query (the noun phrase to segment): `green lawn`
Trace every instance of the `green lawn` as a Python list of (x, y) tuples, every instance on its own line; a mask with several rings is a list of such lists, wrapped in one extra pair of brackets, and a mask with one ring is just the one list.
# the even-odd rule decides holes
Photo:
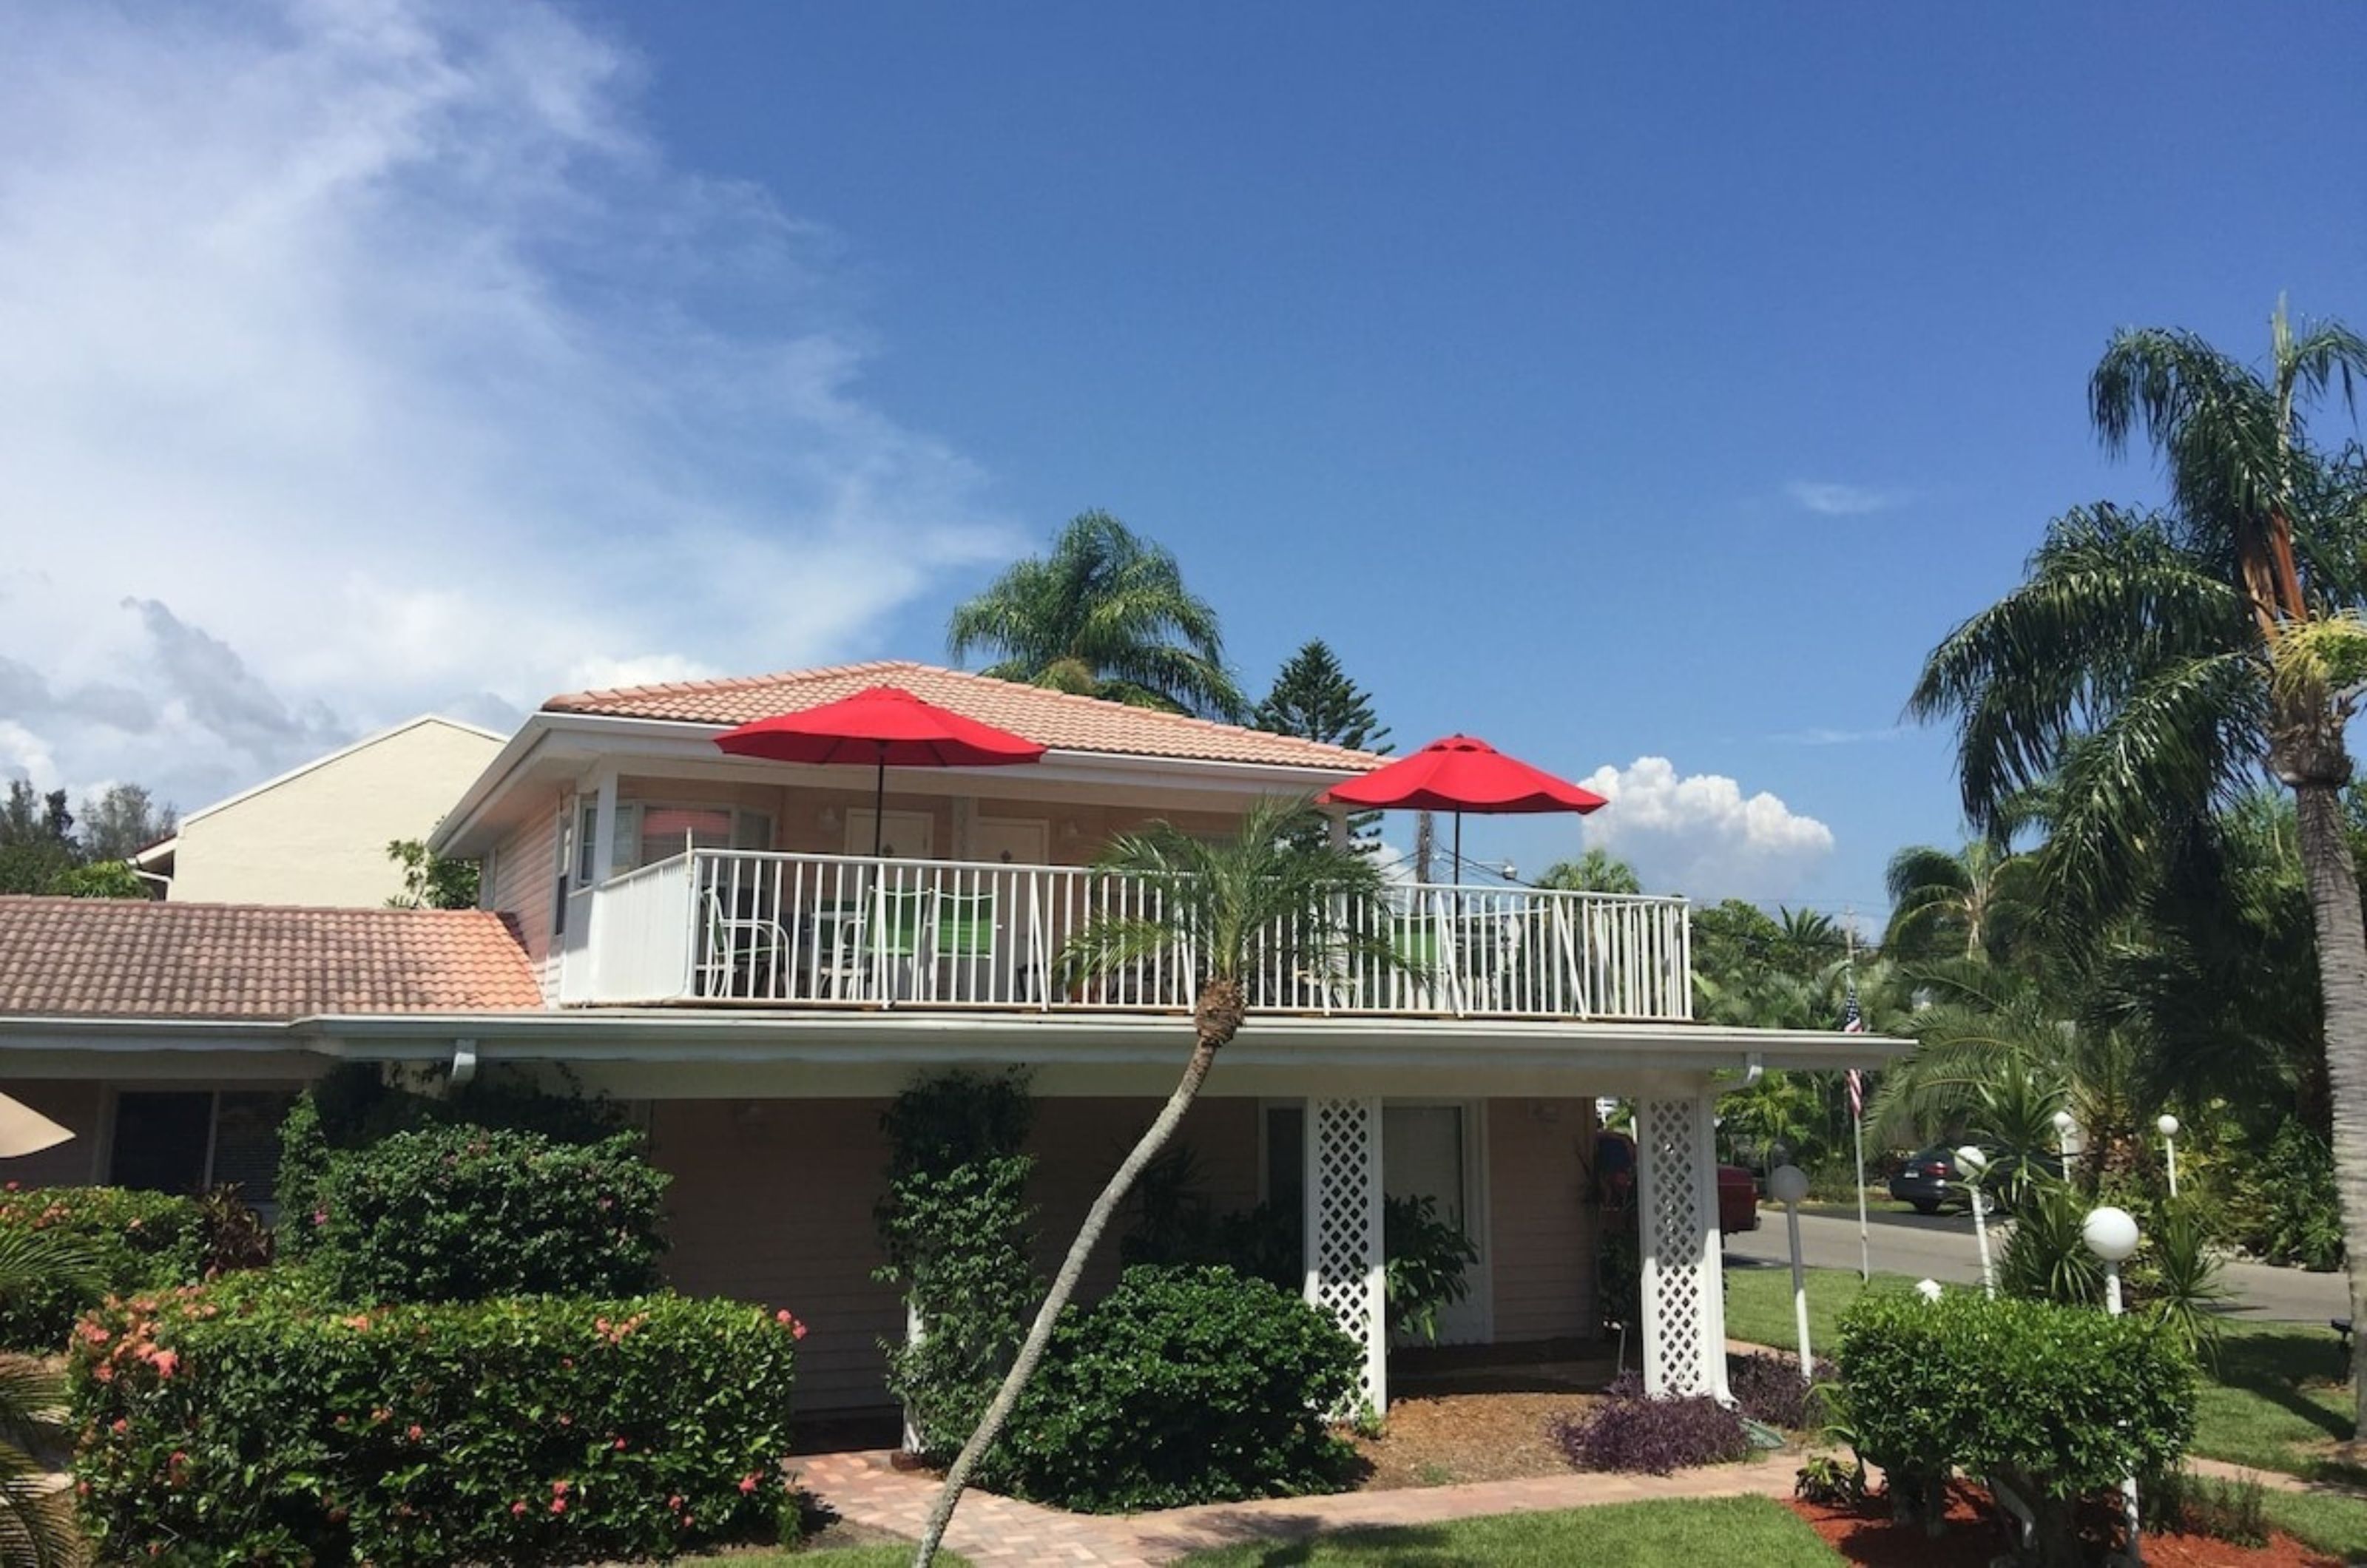
[(1830, 1568), (1840, 1561), (1796, 1515), (1769, 1498), (1748, 1497), (1622, 1504), (1567, 1511), (1489, 1517), (1433, 1526), (1344, 1532), (1308, 1542), (1263, 1543), (1196, 1553), (1184, 1560), (1186, 1568), (1364, 1568), (1367, 1565), (1425, 1568), (1482, 1563), (1493, 1568), (1629, 1568), (1630, 1564), (1748, 1562), (1753, 1568)]
[[(2224, 1333), (2216, 1366), (2205, 1361), (2197, 1410), (2196, 1455), (2295, 1474), (2359, 1479), (2359, 1472), (2329, 1466), (2316, 1450), (2349, 1431), (2350, 1392), (2327, 1379), (2336, 1369), (2335, 1345), (2328, 1332), (2305, 1324), (2230, 1323)], [(1735, 1337), (1788, 1349), (1795, 1337), (1788, 1269), (1735, 1269), (1727, 1273), (1727, 1333)], [(1828, 1355), (1838, 1342), (1838, 1316), (1863, 1288), (1852, 1271), (1807, 1270), (1812, 1347)], [(1874, 1289), (1910, 1289), (1914, 1282), (1902, 1275), (1875, 1275)]]

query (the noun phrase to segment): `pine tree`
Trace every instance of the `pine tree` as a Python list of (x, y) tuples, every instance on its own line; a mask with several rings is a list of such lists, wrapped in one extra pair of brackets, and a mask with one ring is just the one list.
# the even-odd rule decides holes
[[(1337, 658), (1321, 638), (1308, 641), (1282, 667), (1268, 695), (1253, 709), (1254, 728), (1332, 745), (1385, 754), (1391, 750), (1388, 728), (1379, 725), (1369, 696), (1347, 676)], [(1378, 812), (1365, 811), (1349, 817), (1351, 838), (1367, 851), (1376, 845)]]
[(1256, 707), (1252, 721), (1257, 728), (1352, 749), (1387, 753), (1389, 729), (1378, 724), (1368, 695), (1347, 676), (1335, 655), (1320, 638), (1307, 642), (1281, 669), (1268, 695)]

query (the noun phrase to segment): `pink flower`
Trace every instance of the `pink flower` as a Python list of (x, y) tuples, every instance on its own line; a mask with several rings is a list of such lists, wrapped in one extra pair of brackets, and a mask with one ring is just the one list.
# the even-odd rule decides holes
[(179, 1357), (176, 1351), (168, 1348), (155, 1351), (147, 1358), (161, 1378), (168, 1379), (173, 1376), (179, 1363)]
[(111, 1423), (111, 1431), (119, 1436), (125, 1434), (129, 1428), (128, 1418), (119, 1417)]
[(422, 1440), (424, 1437), (424, 1429), (419, 1424), (413, 1424), (406, 1429), (406, 1438), (412, 1442), (416, 1443)]
[(756, 1475), (751, 1474), (742, 1478), (739, 1484), (739, 1489), (742, 1495), (752, 1495), (757, 1488), (760, 1481)]
[(613, 1447), (617, 1451), (625, 1451), (628, 1446), (627, 1439), (622, 1436), (617, 1436), (614, 1440)]
[(564, 1514), (567, 1505), (563, 1498), (554, 1498), (550, 1506), (550, 1512), (555, 1515)]
[(521, 1499), (515, 1502), (512, 1506), (511, 1511), (514, 1517), (521, 1517), (527, 1512), (528, 1505)]

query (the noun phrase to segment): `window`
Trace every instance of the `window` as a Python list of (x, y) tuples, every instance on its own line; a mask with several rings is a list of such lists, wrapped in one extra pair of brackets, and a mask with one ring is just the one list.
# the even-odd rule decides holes
[(278, 1158), (278, 1130), (294, 1095), (287, 1091), (146, 1090), (119, 1092), (115, 1099), (109, 1179), (117, 1185), (188, 1196), (216, 1186), (237, 1185), (244, 1201), (270, 1217)]
[(769, 815), (721, 806), (681, 806), (650, 802), (620, 802), (617, 807), (613, 852), (614, 869), (617, 874), (675, 856), (693, 849), (765, 851), (772, 846), (772, 820)]

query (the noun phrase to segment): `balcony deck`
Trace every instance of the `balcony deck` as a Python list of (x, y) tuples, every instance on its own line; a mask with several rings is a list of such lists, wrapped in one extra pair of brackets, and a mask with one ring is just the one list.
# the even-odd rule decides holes
[[(1103, 869), (697, 850), (624, 874), (595, 890), (562, 979), (561, 1000), (571, 1005), (681, 1004), (776, 1009), (1172, 1012), (1191, 1009), (1199, 975), (1188, 942), (1116, 974), (1070, 975), (1059, 961), (1067, 939), (1097, 919), (1156, 916), (1157, 888)], [(1251, 1010), (1332, 1016), (1681, 1021), (1691, 1017), (1689, 926), (1684, 900), (1533, 889), (1407, 885), (1322, 919), (1286, 923), (1261, 935), (1246, 986)], [(1377, 949), (1397, 954), (1393, 963), (1350, 956)]]

